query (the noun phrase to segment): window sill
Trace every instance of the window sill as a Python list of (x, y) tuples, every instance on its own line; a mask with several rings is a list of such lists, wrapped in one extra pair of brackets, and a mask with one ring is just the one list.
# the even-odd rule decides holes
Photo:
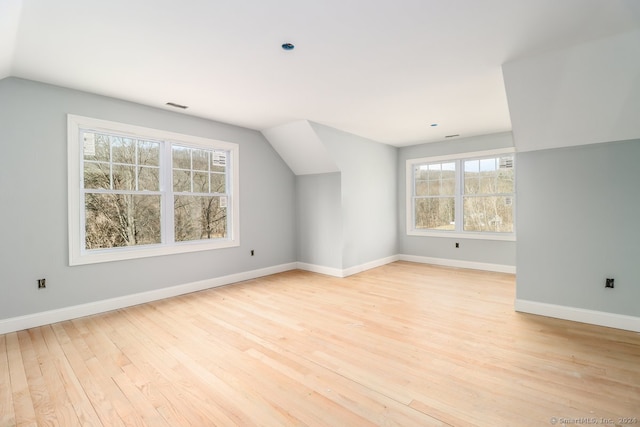
[(445, 238), (464, 239), (484, 240), (507, 241), (516, 241), (516, 235), (512, 233), (480, 233), (466, 232), (464, 233), (452, 231), (425, 231), (411, 230), (406, 232), (408, 236), (431, 237)]
[(211, 250), (234, 247), (238, 247), (240, 243), (236, 240), (224, 239), (213, 241), (206, 241), (177, 243), (173, 245), (158, 245), (150, 246), (130, 247), (124, 250), (121, 248), (87, 251), (81, 254), (70, 253), (70, 266), (83, 265), (106, 262), (136, 259), (168, 255)]

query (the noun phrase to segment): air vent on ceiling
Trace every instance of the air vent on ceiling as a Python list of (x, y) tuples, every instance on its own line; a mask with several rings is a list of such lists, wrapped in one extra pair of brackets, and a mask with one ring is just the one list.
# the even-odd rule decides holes
[(182, 109), (187, 109), (188, 107), (189, 106), (179, 104), (172, 102), (167, 102), (166, 105), (169, 106)]

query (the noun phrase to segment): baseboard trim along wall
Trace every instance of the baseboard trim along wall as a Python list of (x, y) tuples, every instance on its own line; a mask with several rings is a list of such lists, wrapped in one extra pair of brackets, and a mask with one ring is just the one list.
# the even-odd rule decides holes
[(375, 268), (401, 260), (399, 255), (396, 255), (388, 257), (384, 258), (362, 264), (361, 265), (353, 266), (343, 270), (344, 276), (342, 277), (347, 277), (361, 272)]
[(392, 256), (372, 261), (344, 269), (328, 267), (312, 264), (300, 262), (296, 264), (298, 269), (341, 278), (344, 278), (361, 272), (378, 267), (400, 260), (399, 255)]
[(538, 302), (520, 299), (516, 299), (515, 304), (515, 310), (519, 312), (532, 314), (590, 324), (636, 332), (640, 332), (640, 317), (631, 316), (584, 309)]
[[(0, 334), (3, 334), (91, 315), (199, 291), (292, 270), (299, 269), (342, 278), (397, 261), (404, 261), (515, 274), (515, 266), (512, 266), (408, 255), (395, 255), (345, 269), (341, 269), (297, 262), (289, 263), (170, 287), (131, 295), (17, 317), (0, 320)], [(640, 332), (640, 317), (629, 316), (518, 299), (515, 302), (515, 311), (626, 330)]]
[(345, 277), (342, 269), (312, 264), (307, 263), (297, 262), (296, 265), (298, 269), (311, 272), (317, 273), (340, 278)]
[(82, 317), (101, 313), (176, 296), (261, 277), (296, 269), (298, 265), (294, 262), (285, 264), (204, 280), (121, 297), (115, 298), (53, 310), (0, 320), (0, 334), (12, 332)]
[(399, 260), (419, 263), (429, 264), (452, 267), (480, 270), (516, 274), (516, 266), (497, 264), (485, 263), (469, 261), (450, 259), (439, 258), (409, 255), (403, 255), (405, 254), (397, 256)]

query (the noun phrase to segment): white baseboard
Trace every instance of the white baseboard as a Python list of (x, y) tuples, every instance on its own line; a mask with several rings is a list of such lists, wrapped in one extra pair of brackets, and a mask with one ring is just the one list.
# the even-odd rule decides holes
[(519, 299), (515, 300), (515, 310), (520, 312), (539, 315), (590, 324), (631, 331), (636, 332), (640, 332), (640, 317), (631, 316), (605, 312), (577, 308)]
[(401, 258), (397, 255), (392, 256), (380, 259), (363, 264), (347, 268), (343, 270), (344, 277), (356, 274), (361, 272), (375, 268), (397, 261)]
[(440, 265), (502, 272), (515, 273), (515, 267), (481, 263), (405, 255), (395, 255), (344, 269), (334, 268), (305, 263), (296, 262), (194, 282), (95, 302), (0, 320), (0, 334), (12, 332), (105, 312), (185, 294), (292, 270), (299, 269), (342, 278), (400, 260)]
[(340, 278), (345, 277), (342, 269), (329, 267), (301, 262), (296, 262), (297, 269), (327, 275)]
[(449, 259), (429, 257), (410, 255), (404, 255), (402, 254), (398, 256), (398, 260), (420, 263), (462, 268), (463, 268), (489, 271), (516, 274), (516, 266), (497, 264), (485, 263), (468, 261)]
[(6, 319), (0, 320), (0, 334), (12, 332), (77, 318), (96, 314), (185, 294), (225, 285), (261, 277), (295, 269), (298, 267), (295, 262), (214, 278), (151, 291), (74, 306)]
[(399, 260), (398, 254), (393, 256), (387, 257), (344, 269), (334, 268), (299, 262), (297, 264), (297, 269), (318, 273), (341, 278), (347, 277), (361, 272), (394, 262)]

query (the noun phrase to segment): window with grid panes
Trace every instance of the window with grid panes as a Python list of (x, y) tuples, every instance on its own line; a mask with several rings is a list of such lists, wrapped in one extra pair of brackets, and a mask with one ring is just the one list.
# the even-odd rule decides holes
[(70, 261), (71, 265), (212, 249), (238, 245), (238, 145), (230, 143), (123, 124), (70, 115), (68, 119), (69, 129)]
[(512, 149), (507, 149), (461, 155), (407, 160), (407, 231), (409, 235), (455, 236), (504, 240), (515, 240), (514, 204), (515, 196), (515, 157)]

